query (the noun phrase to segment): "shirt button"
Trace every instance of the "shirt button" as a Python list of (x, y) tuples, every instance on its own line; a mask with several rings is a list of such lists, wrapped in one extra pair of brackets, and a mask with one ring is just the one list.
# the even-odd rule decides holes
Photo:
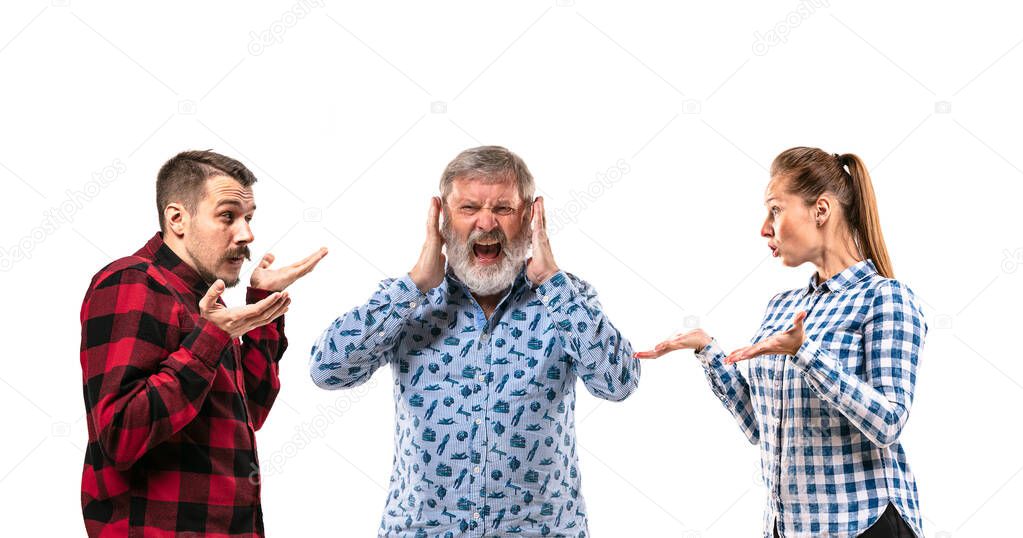
[(381, 330), (378, 334), (379, 336), (383, 337), (385, 335), (385, 331)]
[(415, 308), (417, 305), (418, 304), (414, 301), (412, 301), (409, 306), (412, 308)]
[(480, 341), (483, 343), (487, 343), (489, 341), (490, 337), (489, 333), (483, 333), (480, 337)]
[(476, 418), (474, 422), (478, 425), (482, 424), (482, 420), (480, 418)]
[(538, 294), (538, 296), (541, 301), (545, 301), (546, 300), (546, 296), (543, 294)]
[(478, 512), (474, 512), (473, 515), (473, 519), (476, 520), (480, 519), (480, 515)]
[(480, 468), (481, 467), (478, 466), (474, 467), (473, 471), (475, 474), (479, 474), (480, 472)]

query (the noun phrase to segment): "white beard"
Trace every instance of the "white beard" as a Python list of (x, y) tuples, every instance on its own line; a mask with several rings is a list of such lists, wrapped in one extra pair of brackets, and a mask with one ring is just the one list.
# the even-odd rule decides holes
[(448, 263), (454, 273), (473, 294), (490, 297), (506, 290), (513, 284), (529, 254), (530, 238), (528, 226), (524, 227), (517, 238), (510, 240), (498, 229), (502, 257), (499, 263), (489, 266), (480, 266), (475, 264), (471, 245), (482, 236), (489, 235), (481, 232), (474, 232), (464, 240), (455, 239), (453, 231), (448, 224), (449, 220), (445, 219), (441, 234), (444, 236)]

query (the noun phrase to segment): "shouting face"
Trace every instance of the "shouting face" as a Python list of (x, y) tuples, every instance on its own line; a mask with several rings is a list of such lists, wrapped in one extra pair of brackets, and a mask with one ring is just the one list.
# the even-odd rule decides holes
[(502, 181), (484, 180), (478, 178), (464, 177), (453, 180), (451, 192), (444, 201), (444, 220), (442, 228), (449, 263), (456, 276), (475, 294), (483, 296), (495, 295), (507, 289), (522, 269), (528, 253), (530, 236), (528, 222), (530, 215), (529, 204), (521, 199), (515, 180), (510, 177)]

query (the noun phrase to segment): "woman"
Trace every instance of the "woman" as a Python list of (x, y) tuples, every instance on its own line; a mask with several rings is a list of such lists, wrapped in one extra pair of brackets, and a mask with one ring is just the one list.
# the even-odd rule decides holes
[[(915, 482), (898, 439), (910, 412), (919, 354), (928, 328), (911, 290), (894, 277), (879, 223), (874, 191), (863, 163), (855, 154), (830, 154), (816, 148), (797, 147), (782, 152), (773, 163), (765, 198), (768, 214), (761, 230), (774, 256), (792, 268), (811, 261), (817, 269), (808, 286), (774, 295), (751, 345), (726, 354), (715, 340), (699, 329), (672, 337), (649, 351), (634, 354), (639, 358), (655, 358), (677, 349), (695, 349), (714, 393), (737, 420), (751, 443), (762, 445), (762, 471), (770, 493), (764, 528), (764, 538), (825, 536), (900, 537), (923, 536)], [(751, 359), (748, 376), (742, 374), (735, 364)]]

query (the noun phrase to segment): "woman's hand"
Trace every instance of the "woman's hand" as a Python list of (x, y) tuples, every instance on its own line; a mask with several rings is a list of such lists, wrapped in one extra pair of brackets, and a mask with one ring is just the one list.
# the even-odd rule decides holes
[(695, 329), (688, 332), (678, 334), (656, 345), (654, 349), (649, 351), (643, 351), (634, 353), (634, 357), (640, 359), (655, 359), (663, 355), (676, 350), (685, 349), (692, 349), (697, 350), (701, 349), (711, 342), (712, 339), (701, 329)]
[(732, 352), (725, 360), (725, 364), (733, 364), (737, 362), (754, 358), (762, 355), (777, 354), (794, 355), (802, 345), (805, 339), (803, 323), (806, 317), (806, 312), (802, 311), (796, 315), (791, 329), (771, 336), (754, 345), (741, 348)]

